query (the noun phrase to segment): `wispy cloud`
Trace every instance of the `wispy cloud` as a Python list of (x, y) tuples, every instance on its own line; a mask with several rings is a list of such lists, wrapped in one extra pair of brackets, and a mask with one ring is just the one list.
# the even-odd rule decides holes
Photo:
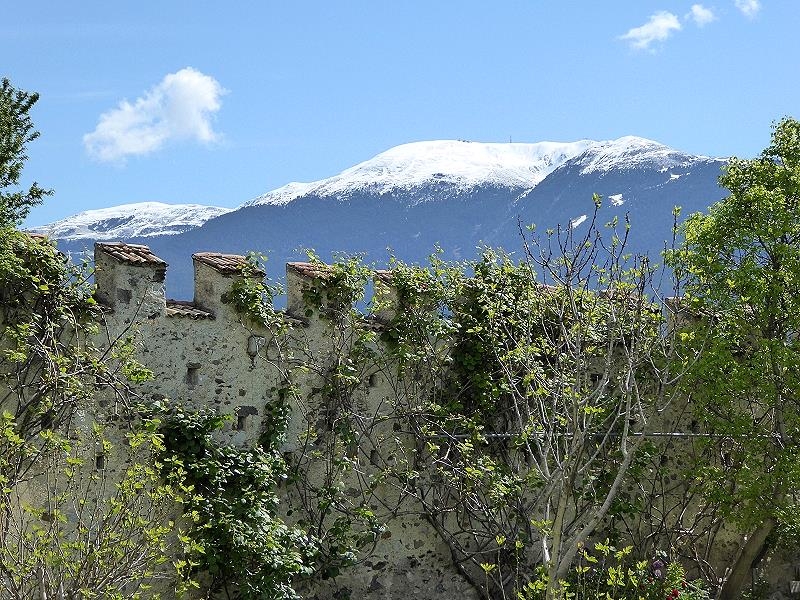
[(676, 31), (681, 30), (681, 25), (677, 16), (667, 11), (659, 11), (651, 16), (647, 23), (638, 27), (633, 28), (618, 38), (623, 40), (628, 41), (633, 48), (644, 50), (649, 49), (653, 43), (664, 41), (670, 37)]
[(737, 9), (744, 15), (749, 18), (754, 18), (761, 9), (762, 8), (760, 0), (734, 0), (734, 3)]
[(129, 156), (149, 154), (158, 150), (171, 140), (193, 140), (209, 144), (219, 138), (212, 128), (211, 117), (221, 108), (221, 97), (226, 91), (214, 78), (189, 67), (167, 75), (162, 81), (133, 102), (122, 100), (116, 108), (102, 114), (94, 131), (83, 136), (84, 146), (91, 157), (104, 162), (123, 162)]
[(712, 10), (707, 8), (701, 4), (694, 4), (691, 8), (689, 14), (687, 15), (687, 19), (691, 19), (698, 27), (702, 27), (717, 19)]

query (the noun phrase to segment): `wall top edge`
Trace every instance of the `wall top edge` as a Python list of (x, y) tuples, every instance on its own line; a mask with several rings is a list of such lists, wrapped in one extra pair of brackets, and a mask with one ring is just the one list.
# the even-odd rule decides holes
[[(193, 260), (209, 266), (223, 274), (230, 275), (241, 273), (242, 269), (247, 263), (247, 258), (241, 255), (212, 252), (198, 252), (191, 255)], [(265, 275), (260, 270), (258, 274)]]
[(310, 278), (328, 278), (332, 273), (330, 266), (318, 263), (302, 262), (288, 262), (286, 265), (287, 272), (292, 271), (305, 277)]
[(95, 251), (99, 250), (117, 260), (124, 263), (135, 265), (147, 265), (167, 268), (167, 263), (154, 254), (147, 245), (131, 244), (120, 242), (95, 242)]
[(166, 301), (165, 315), (169, 317), (182, 317), (196, 320), (201, 319), (215, 319), (215, 315), (211, 312), (204, 310), (200, 308), (190, 301), (183, 301), (168, 299)]

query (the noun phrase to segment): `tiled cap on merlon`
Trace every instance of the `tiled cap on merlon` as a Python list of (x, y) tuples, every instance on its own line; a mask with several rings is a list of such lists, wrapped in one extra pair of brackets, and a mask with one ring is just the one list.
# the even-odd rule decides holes
[(108, 255), (120, 262), (135, 265), (150, 265), (167, 267), (167, 263), (153, 253), (147, 245), (131, 244), (120, 242), (96, 242), (95, 247), (96, 254), (99, 251)]
[(293, 315), (303, 317), (310, 310), (317, 307), (308, 306), (303, 293), (312, 286), (315, 280), (325, 280), (333, 274), (331, 267), (323, 263), (315, 262), (288, 262), (286, 268), (287, 312)]
[[(230, 289), (235, 278), (240, 277), (248, 262), (246, 257), (241, 255), (210, 252), (197, 252), (192, 255), (194, 267), (194, 303), (196, 307), (216, 313), (224, 308), (225, 303), (222, 298)], [(266, 274), (259, 268), (252, 276), (262, 278)]]
[(112, 307), (119, 308), (123, 306), (142, 307), (149, 312), (163, 312), (164, 302), (164, 282), (167, 265), (165, 261), (157, 256), (145, 245), (116, 242), (95, 242), (95, 283), (97, 288), (96, 295), (98, 301)]
[[(199, 252), (192, 255), (193, 261), (209, 266), (221, 274), (230, 275), (236, 275), (240, 274), (247, 263), (247, 258), (241, 255), (210, 252)], [(266, 274), (260, 269), (255, 273), (263, 277)]]

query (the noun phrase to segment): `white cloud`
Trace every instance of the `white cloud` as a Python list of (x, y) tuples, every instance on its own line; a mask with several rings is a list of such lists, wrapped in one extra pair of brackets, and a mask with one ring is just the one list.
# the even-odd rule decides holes
[(187, 67), (164, 77), (162, 81), (133, 102), (122, 100), (117, 107), (102, 114), (94, 131), (83, 136), (84, 146), (91, 157), (104, 162), (123, 162), (127, 156), (148, 154), (161, 149), (169, 140), (194, 140), (207, 143), (217, 140), (219, 136), (212, 130), (211, 117), (221, 108), (221, 97), (226, 91), (215, 79), (192, 68)]
[(686, 17), (694, 21), (697, 26), (702, 27), (716, 19), (713, 11), (705, 7), (701, 4), (694, 4), (691, 8), (690, 12)]
[(652, 15), (647, 23), (639, 27), (632, 28), (618, 39), (629, 41), (632, 47), (638, 49), (648, 49), (652, 43), (659, 41), (663, 41), (669, 38), (673, 32), (681, 30), (681, 25), (677, 16), (667, 11), (661, 11)]
[(734, 3), (737, 9), (744, 15), (749, 18), (753, 18), (761, 9), (761, 5), (760, 0), (734, 0)]

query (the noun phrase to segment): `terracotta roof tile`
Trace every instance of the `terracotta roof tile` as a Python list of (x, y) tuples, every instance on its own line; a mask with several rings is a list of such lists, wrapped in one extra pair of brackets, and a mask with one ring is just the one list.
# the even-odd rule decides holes
[(166, 316), (171, 317), (180, 317), (194, 319), (214, 319), (215, 317), (213, 313), (201, 309), (195, 306), (192, 302), (186, 301), (170, 300), (166, 300)]
[(199, 252), (193, 254), (192, 258), (197, 261), (210, 266), (222, 274), (239, 274), (247, 261), (246, 257), (240, 255), (209, 252)]
[(119, 261), (135, 265), (149, 265), (166, 267), (167, 263), (162, 259), (153, 254), (148, 246), (136, 244), (130, 244), (118, 242), (95, 242), (95, 249), (100, 250)]
[(32, 232), (25, 232), (30, 238), (37, 241), (41, 243), (48, 242), (49, 242), (49, 238), (45, 234)]
[(290, 262), (286, 264), (287, 270), (291, 270), (303, 276), (310, 278), (325, 278), (331, 276), (331, 270), (329, 266), (321, 263), (299, 262)]
[(376, 270), (374, 273), (374, 279), (378, 280), (387, 285), (392, 283), (393, 277), (393, 272), (390, 270)]

